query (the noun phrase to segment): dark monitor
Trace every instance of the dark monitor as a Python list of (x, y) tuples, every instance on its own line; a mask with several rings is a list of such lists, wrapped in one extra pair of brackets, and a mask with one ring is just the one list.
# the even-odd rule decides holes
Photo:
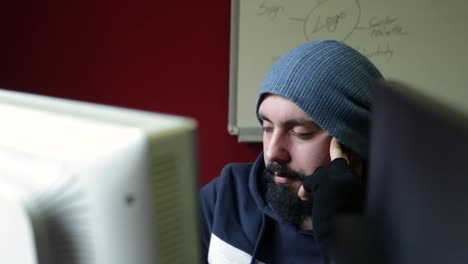
[(468, 116), (450, 106), (420, 93), (412, 87), (396, 82), (382, 81), (374, 84), (373, 91), (374, 102), (371, 144), (371, 157), (369, 163), (368, 196), (367, 216), (377, 235), (378, 241), (384, 250), (387, 263), (410, 264), (418, 263), (431, 264), (449, 263), (454, 264), (468, 263)]

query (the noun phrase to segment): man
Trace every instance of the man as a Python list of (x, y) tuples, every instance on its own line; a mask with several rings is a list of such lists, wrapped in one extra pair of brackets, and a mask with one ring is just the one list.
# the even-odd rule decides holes
[(370, 103), (368, 83), (382, 76), (376, 67), (362, 55), (347, 45), (333, 40), (322, 40), (304, 44), (287, 53), (274, 64), (263, 81), (257, 102), (257, 116), (263, 128), (263, 152), (253, 164), (229, 164), (223, 170), (220, 176), (201, 189), (203, 250), (205, 260), (210, 263), (321, 263), (328, 260), (328, 239), (333, 230), (330, 219), (341, 211), (362, 210), (363, 190), (358, 177), (364, 172), (364, 164), (368, 157)]

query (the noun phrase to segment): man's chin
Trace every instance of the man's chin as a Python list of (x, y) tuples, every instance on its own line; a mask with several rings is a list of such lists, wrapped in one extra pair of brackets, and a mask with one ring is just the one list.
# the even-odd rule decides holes
[(277, 183), (275, 177), (271, 177), (266, 189), (265, 198), (268, 203), (272, 208), (280, 217), (294, 225), (300, 227), (305, 219), (311, 214), (311, 203), (302, 201), (298, 195), (298, 190), (301, 184), (300, 180), (294, 179), (289, 179), (288, 183)]

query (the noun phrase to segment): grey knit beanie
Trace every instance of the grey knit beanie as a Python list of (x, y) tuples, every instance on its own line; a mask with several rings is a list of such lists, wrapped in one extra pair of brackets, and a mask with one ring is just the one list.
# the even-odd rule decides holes
[(364, 56), (352, 48), (340, 42), (332, 40), (320, 40), (303, 44), (287, 53), (275, 63), (265, 77), (261, 86), (256, 108), (257, 117), (258, 119), (258, 110), (265, 94), (272, 94), (284, 97), (292, 101), (311, 117), (314, 122), (342, 143), (356, 152), (364, 159), (369, 159), (369, 141), (370, 111), (371, 105), (369, 91), (369, 82), (382, 77), (378, 69)]

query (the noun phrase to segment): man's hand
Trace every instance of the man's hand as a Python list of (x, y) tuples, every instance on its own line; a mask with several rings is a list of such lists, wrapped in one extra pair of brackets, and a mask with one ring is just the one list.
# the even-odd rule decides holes
[(315, 236), (321, 248), (325, 263), (329, 263), (330, 242), (335, 232), (335, 228), (333, 218), (340, 214), (360, 214), (363, 212), (365, 192), (359, 177), (353, 174), (353, 171), (349, 163), (349, 159), (347, 155), (342, 149), (336, 138), (333, 138), (330, 145), (330, 156), (332, 161), (330, 165), (326, 167), (320, 167), (311, 175), (305, 177), (303, 184), (299, 191), (299, 196), (304, 200), (312, 199), (313, 206), (312, 211), (312, 223)]
[[(330, 160), (333, 161), (336, 159), (341, 158), (345, 159), (349, 165), (349, 161), (348, 156), (343, 150), (341, 146), (336, 138), (332, 138), (329, 151), (330, 151)], [(310, 199), (309, 198), (311, 194), (311, 192), (307, 192), (304, 188), (304, 186), (301, 186), (299, 190), (298, 194), (301, 199), (306, 201)]]

